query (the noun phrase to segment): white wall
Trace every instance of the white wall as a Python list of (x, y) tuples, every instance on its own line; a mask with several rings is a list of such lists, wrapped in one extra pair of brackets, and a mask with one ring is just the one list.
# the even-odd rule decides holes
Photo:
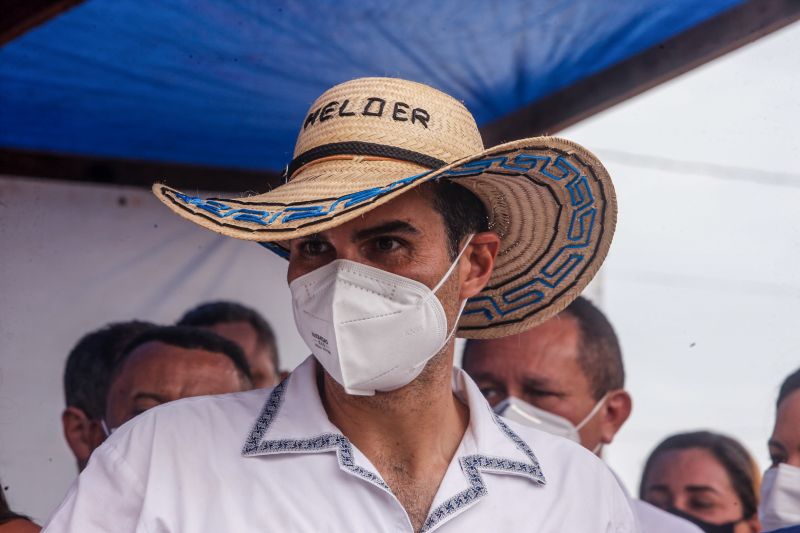
[(61, 377), (67, 353), (83, 334), (110, 322), (136, 318), (166, 323), (173, 322), (188, 308), (207, 300), (223, 298), (242, 302), (261, 311), (276, 329), (283, 366), (293, 368), (308, 352), (294, 326), (286, 281), (286, 262), (256, 244), (223, 238), (176, 217), (147, 190), (80, 185), (0, 177), (0, 476), (13, 509), (42, 521), (57, 506), (77, 471), (61, 434), (60, 413), (64, 405)]

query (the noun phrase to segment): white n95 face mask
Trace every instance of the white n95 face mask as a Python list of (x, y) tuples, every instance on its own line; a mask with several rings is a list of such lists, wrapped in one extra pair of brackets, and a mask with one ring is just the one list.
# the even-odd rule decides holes
[(800, 524), (800, 468), (786, 463), (781, 463), (766, 470), (763, 477), (761, 487), (761, 502), (759, 508), (759, 516), (764, 531), (769, 531), (780, 528)]
[[(581, 440), (579, 431), (598, 413), (608, 395), (604, 395), (579, 424), (575, 425), (562, 416), (546, 411), (513, 396), (509, 397), (494, 407), (495, 412), (506, 418), (551, 434), (564, 437), (580, 444)], [(592, 452), (596, 454), (602, 444), (598, 444)]]
[(471, 235), (454, 262), (433, 289), (417, 281), (350, 260), (338, 259), (290, 282), (295, 321), (300, 335), (327, 373), (351, 395), (372, 395), (377, 391), (395, 390), (413, 381), (422, 371), (426, 363), (444, 347), (454, 332), (466, 300), (462, 304), (452, 327), (448, 332), (446, 314), (435, 293), (450, 276), (470, 241)]

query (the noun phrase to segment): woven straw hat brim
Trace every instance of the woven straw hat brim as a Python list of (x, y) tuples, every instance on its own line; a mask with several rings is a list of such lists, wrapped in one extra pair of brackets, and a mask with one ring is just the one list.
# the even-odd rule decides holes
[(202, 199), (159, 184), (152, 186), (156, 196), (177, 214), (215, 232), (239, 239), (263, 242), (285, 241), (323, 231), (337, 226), (389, 201), (398, 195), (431, 179), (432, 171), (408, 162), (347, 157), (316, 161), (301, 172), (289, 182), (263, 194), (231, 199), (212, 198)]
[(574, 142), (554, 137), (537, 137), (500, 145), (433, 171), (410, 163), (366, 157), (335, 157), (318, 160), (300, 170), (290, 182), (264, 194), (232, 199), (202, 199), (159, 184), (152, 186), (156, 196), (178, 215), (222, 235), (261, 242), (280, 255), (287, 256), (279, 242), (319, 232), (345, 223), (426, 182), (436, 179), (450, 179), (474, 192), (486, 206), (491, 229), (501, 237), (501, 246), (491, 279), (482, 292), (469, 300), (459, 324), (458, 336), (470, 338), (495, 338), (524, 331), (560, 312), (587, 286), (601, 265), (609, 249), (616, 222), (617, 206), (613, 186), (605, 168), (593, 154)]

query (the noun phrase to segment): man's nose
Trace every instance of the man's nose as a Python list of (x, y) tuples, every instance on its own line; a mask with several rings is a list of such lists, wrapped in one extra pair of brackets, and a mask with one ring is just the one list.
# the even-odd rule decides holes
[(335, 255), (335, 259), (343, 259), (361, 263), (368, 263), (367, 259), (361, 254), (360, 247), (355, 243), (349, 241), (334, 243)]
[(356, 247), (348, 243), (342, 246), (336, 246), (336, 259), (344, 259), (359, 262), (360, 256)]

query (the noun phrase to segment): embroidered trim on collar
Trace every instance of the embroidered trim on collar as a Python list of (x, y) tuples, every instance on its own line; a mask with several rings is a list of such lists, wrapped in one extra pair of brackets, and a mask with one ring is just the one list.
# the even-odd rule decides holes
[[(378, 475), (355, 464), (350, 441), (343, 434), (327, 433), (307, 439), (290, 439), (262, 440), (283, 402), (287, 379), (273, 389), (242, 450), (242, 455), (249, 456), (265, 453), (293, 453), (314, 452), (335, 450), (340, 464), (346, 470), (391, 493), (390, 489)], [(478, 454), (461, 457), (459, 461), (463, 472), (471, 486), (450, 498), (432, 510), (423, 525), (421, 532), (429, 531), (446, 518), (464, 508), (488, 493), (481, 475), (481, 471), (508, 473), (525, 476), (540, 485), (544, 485), (546, 481), (536, 457), (528, 445), (495, 414), (492, 418), (504, 434), (508, 438), (528, 457), (530, 463)]]
[(356, 465), (353, 457), (352, 446), (349, 440), (343, 434), (327, 433), (308, 439), (292, 439), (262, 440), (264, 435), (271, 424), (282, 403), (286, 386), (288, 380), (284, 380), (272, 391), (243, 448), (242, 455), (249, 456), (265, 453), (290, 453), (315, 452), (335, 450), (341, 466), (348, 471), (387, 491), (391, 492), (388, 486), (380, 477), (368, 470)]
[(546, 482), (538, 461), (531, 449), (517, 434), (506, 425), (498, 415), (493, 414), (494, 421), (503, 432), (530, 460), (530, 464), (502, 458), (492, 457), (479, 454), (467, 456), (460, 458), (461, 467), (470, 484), (470, 488), (464, 490), (444, 502), (431, 511), (421, 529), (421, 533), (429, 531), (446, 518), (474, 502), (478, 498), (484, 496), (488, 493), (480, 473), (481, 470), (522, 475), (530, 478), (539, 485), (544, 485)]

